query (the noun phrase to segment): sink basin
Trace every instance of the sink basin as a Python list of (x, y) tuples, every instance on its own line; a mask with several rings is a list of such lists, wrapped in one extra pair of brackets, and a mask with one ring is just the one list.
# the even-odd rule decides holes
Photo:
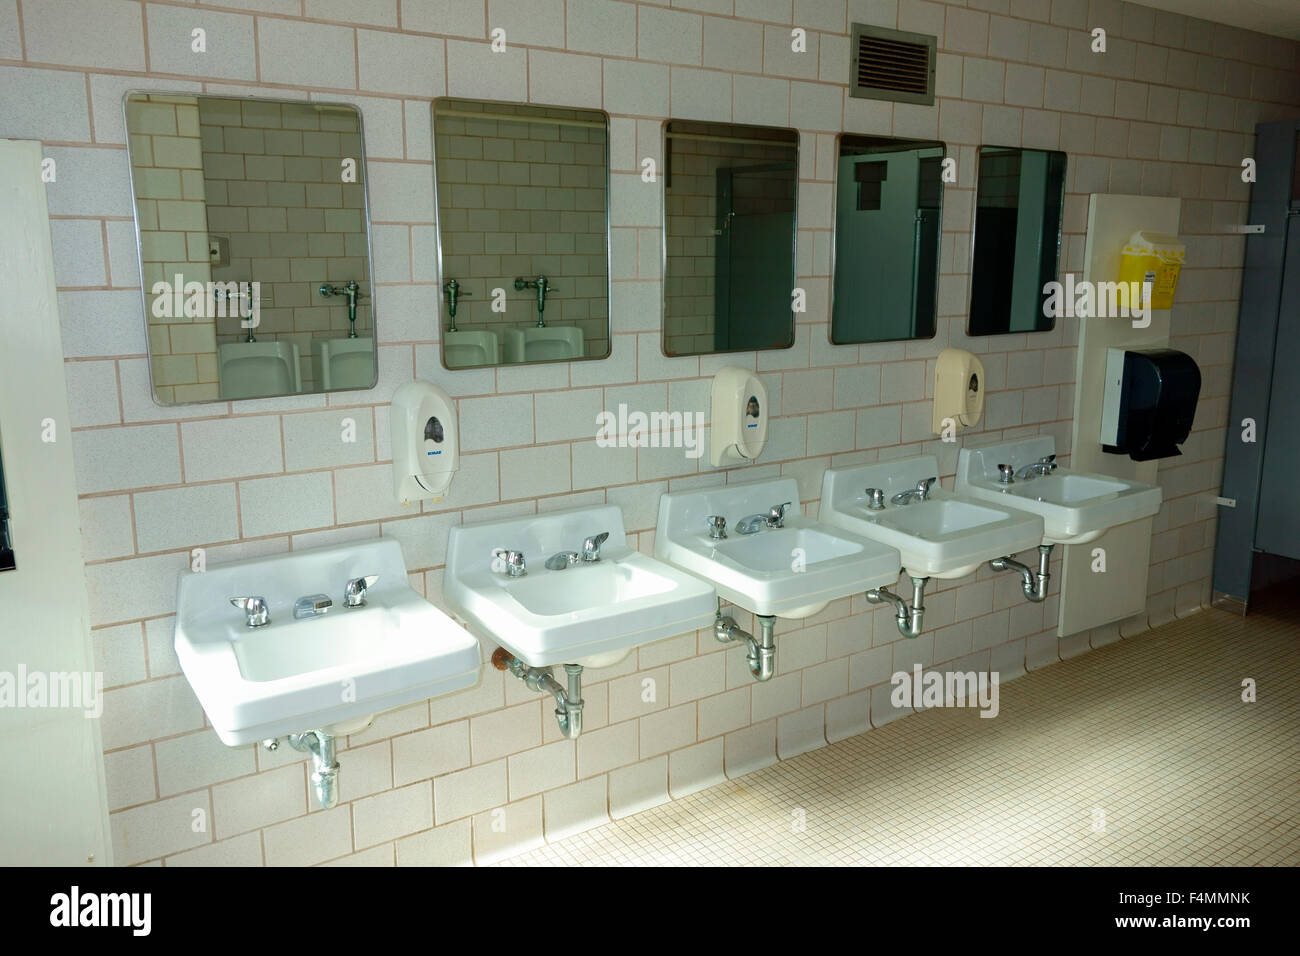
[[(729, 485), (695, 491), (668, 493), (661, 497), (654, 553), (675, 565), (714, 582), (720, 597), (758, 615), (800, 619), (819, 612), (832, 600), (896, 581), (901, 564), (897, 550), (850, 532), (804, 517), (800, 512), (798, 488), (794, 479), (775, 479)], [(740, 534), (736, 527), (745, 516), (767, 512), (772, 506), (791, 501), (782, 529), (764, 528), (751, 535)], [(711, 514), (727, 518), (727, 539), (711, 539), (706, 520)]]
[[(712, 625), (717, 599), (712, 586), (627, 546), (621, 509), (612, 505), (456, 526), (450, 531), (443, 591), (449, 607), (475, 629), (533, 668), (565, 663), (604, 668), (618, 662), (636, 646)], [(608, 531), (598, 563), (578, 562), (560, 571), (546, 568), (547, 559), (558, 552), (580, 551), (585, 538)], [(523, 552), (528, 573), (521, 577), (508, 577), (493, 552), (502, 548)]]
[[(935, 456), (922, 456), (891, 462), (825, 471), (823, 482), (821, 516), (824, 521), (899, 550), (905, 572), (914, 577), (959, 578), (973, 573), (984, 561), (1017, 553), (1041, 544), (1045, 525), (1040, 516), (946, 492), (936, 482), (927, 501), (895, 505), (890, 500), (896, 493), (914, 488), (919, 480), (939, 475)], [(879, 488), (885, 491), (885, 510), (868, 510), (865, 488)]]
[[(478, 642), (452, 619), (409, 587), (399, 543), (391, 538), (266, 557), (180, 574), (174, 644), (181, 667), (222, 742), (232, 746), (315, 729), (347, 733), (339, 728), (364, 722), (375, 713), (475, 685), (481, 672)], [(243, 611), (230, 605), (231, 597), (265, 596), (270, 610), (270, 624), (248, 628)], [(325, 592), (335, 603), (325, 614), (295, 620), (292, 606), (298, 597)], [(378, 574), (361, 608), (343, 607), (343, 590), (349, 579)]]
[(374, 340), (368, 336), (355, 338), (315, 339), (312, 343), (313, 370), (317, 389), (323, 391), (345, 389), (369, 389), (375, 384), (376, 372)]
[(532, 362), (583, 358), (583, 333), (579, 327), (534, 327), (518, 328), (506, 330), (504, 345), (505, 362), (509, 363)]
[(225, 343), (218, 346), (219, 397), (224, 400), (269, 397), (301, 392), (302, 388), (298, 346), (288, 341), (265, 341)]
[(461, 330), (453, 332), (443, 332), (444, 357), (446, 366), (453, 368), (498, 364), (500, 360), (500, 349), (499, 338), (495, 332), (487, 330)]
[(1009, 485), (998, 481), (998, 464), (1010, 464), (1017, 472), (1025, 465), (1055, 453), (1054, 439), (1049, 435), (961, 450), (958, 459), (956, 489), (959, 494), (1040, 515), (1044, 523), (1043, 544), (1081, 544), (1094, 540), (1111, 527), (1154, 515), (1159, 509), (1163, 494), (1159, 486), (1102, 475), (1074, 472), (1062, 467), (1047, 475), (1017, 479)]

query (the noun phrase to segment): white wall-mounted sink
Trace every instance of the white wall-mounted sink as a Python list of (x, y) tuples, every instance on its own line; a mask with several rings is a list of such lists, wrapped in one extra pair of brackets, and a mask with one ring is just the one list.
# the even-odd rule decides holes
[(583, 357), (584, 341), (582, 330), (576, 327), (560, 326), (541, 327), (532, 327), (508, 329), (505, 334), (504, 345), (505, 362), (509, 363), (532, 362), (565, 359), (578, 359)]
[[(294, 733), (353, 725), (378, 712), (474, 685), (479, 680), (481, 658), (477, 641), (467, 631), (409, 587), (399, 543), (389, 538), (259, 558), (180, 574), (174, 644), (183, 671), (221, 740), (231, 746)], [(231, 605), (232, 597), (266, 597), (271, 623), (248, 628), (244, 611)], [(293, 610), (296, 599), (320, 593), (332, 598), (333, 606), (323, 614), (296, 620)], [(361, 608), (344, 607), (344, 589), (349, 579), (378, 575)]]
[[(974, 572), (982, 562), (1035, 547), (1042, 542), (1044, 526), (1041, 516), (949, 493), (934, 483), (927, 500), (893, 505), (893, 495), (914, 489), (919, 481), (939, 475), (935, 456), (922, 456), (883, 463), (827, 470), (823, 480), (820, 517), (826, 522), (898, 549), (905, 572), (914, 577), (958, 578)], [(884, 510), (868, 509), (867, 487), (884, 491)]]
[[(449, 607), (476, 631), (499, 644), (525, 664), (540, 668), (560, 663), (602, 668), (618, 662), (636, 646), (711, 625), (717, 605), (713, 586), (628, 547), (621, 509), (614, 506), (601, 506), (456, 526), (450, 530), (443, 592)], [(600, 561), (588, 563), (580, 560), (560, 571), (546, 567), (547, 559), (561, 552), (581, 552), (584, 539), (606, 532), (610, 535), (600, 548)], [(493, 553), (503, 548), (524, 555), (527, 573), (519, 577), (507, 576), (504, 561)]]
[(444, 361), (448, 367), (455, 368), (498, 364), (501, 360), (500, 340), (494, 331), (486, 330), (459, 330), (443, 332)]
[(1162, 489), (1158, 486), (1102, 475), (1076, 472), (1060, 467), (1049, 474), (1033, 477), (1018, 477), (1009, 485), (999, 481), (999, 464), (1008, 465), (1017, 472), (1028, 465), (1055, 454), (1055, 442), (1051, 436), (1038, 436), (961, 450), (958, 458), (956, 489), (959, 494), (1040, 515), (1044, 522), (1043, 544), (1077, 544), (1092, 541), (1110, 528), (1157, 514), (1162, 500)]
[[(655, 544), (655, 555), (715, 583), (720, 597), (758, 615), (800, 619), (819, 612), (832, 600), (896, 581), (901, 562), (897, 550), (856, 534), (802, 516), (795, 479), (775, 479), (728, 485), (693, 491), (669, 493), (661, 497)], [(739, 525), (746, 516), (767, 513), (773, 506), (789, 502), (783, 528), (764, 528), (752, 534), (740, 534)], [(726, 519), (727, 539), (711, 538), (707, 518), (713, 514)]]
[(291, 342), (278, 340), (226, 343), (218, 346), (219, 397), (224, 400), (245, 399), (284, 395), (302, 391), (299, 347)]
[(346, 389), (367, 389), (374, 386), (376, 379), (376, 362), (373, 336), (359, 336), (355, 338), (317, 339), (312, 340), (313, 371), (317, 389), (322, 391)]

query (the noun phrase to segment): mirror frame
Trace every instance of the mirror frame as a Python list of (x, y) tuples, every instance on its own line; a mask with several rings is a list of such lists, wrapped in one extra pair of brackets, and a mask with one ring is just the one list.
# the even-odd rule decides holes
[(937, 337), (939, 322), (939, 293), (942, 271), (944, 224), (944, 201), (947, 185), (940, 178), (940, 215), (938, 248), (936, 256), (935, 289), (935, 313), (933, 317), (932, 330), (928, 336), (915, 336), (854, 342), (837, 342), (834, 338), (834, 313), (835, 281), (838, 265), (838, 198), (839, 192), (838, 163), (845, 138), (856, 139), (892, 140), (902, 144), (911, 144), (915, 148), (937, 148), (943, 151), (942, 159), (949, 158), (948, 143), (938, 140), (927, 140), (843, 131), (836, 135), (835, 144), (836, 174), (832, 181), (831, 202), (831, 244), (827, 310), (827, 340), (832, 345), (845, 347), (915, 341), (926, 341)]
[(975, 148), (976, 167), (972, 199), (971, 228), (968, 255), (969, 280), (965, 298), (966, 318), (963, 331), (967, 337), (984, 338), (1001, 335), (1027, 335), (1055, 331), (1057, 318), (1052, 318), (1051, 324), (1044, 328), (990, 332), (975, 332), (971, 330), (974, 286), (974, 267), (977, 236), (979, 187), (982, 164), (982, 152), (985, 148), (1023, 152), (1039, 152), (1050, 155), (1056, 154), (1062, 156), (1065, 164), (1060, 192), (1061, 217), (1056, 236), (1056, 267), (1054, 271), (1054, 279), (1059, 282), (1064, 249), (1064, 233), (1065, 205), (1068, 182), (1069, 154), (1066, 150), (979, 143)]
[(800, 196), (803, 187), (799, 162), (802, 151), (802, 134), (796, 127), (736, 123), (726, 120), (676, 119), (670, 117), (662, 121), (660, 138), (662, 162), (660, 172), (661, 188), (659, 192), (661, 207), (660, 223), (661, 239), (660, 279), (661, 291), (661, 317), (658, 337), (661, 355), (666, 358), (685, 358), (748, 352), (780, 351), (793, 348), (796, 343), (798, 323), (794, 311), (790, 309), (790, 340), (788, 345), (759, 348), (717, 349), (708, 351), (674, 354), (666, 350), (668, 313), (667, 279), (668, 275), (668, 224), (667, 201), (670, 125), (674, 122), (707, 124), (746, 129), (778, 130), (795, 134), (793, 143), (795, 182), (794, 219), (791, 238), (791, 262), (790, 283), (791, 295), (798, 286), (798, 251)]
[[(145, 340), (145, 351), (151, 401), (160, 408), (174, 408), (228, 403), (271, 400), (374, 390), (379, 384), (378, 298), (374, 278), (373, 228), (369, 187), (369, 170), (365, 147), (364, 112), (360, 105), (341, 101), (288, 98), (259, 95), (227, 95), (203, 92), (129, 88), (122, 95), (122, 115), (136, 245), (136, 263), (140, 281)], [(129, 118), (127, 111), (132, 95), (220, 99), (343, 108), (353, 111), (357, 118), (360, 143), (359, 167), (362, 171), (361, 179), (365, 233), (372, 336), (374, 343), (372, 362), (374, 374), (372, 384), (364, 389), (347, 388), (304, 392), (289, 392), (252, 398), (220, 398), (164, 404), (158, 401), (149, 342), (151, 308), (144, 280), (142, 232), (139, 205), (130, 153)]]
[[(436, 291), (438, 306), (436, 316), (439, 360), (444, 370), (451, 372), (469, 372), (490, 369), (553, 365), (565, 362), (607, 361), (613, 354), (613, 277), (611, 215), (612, 195), (611, 162), (612, 116), (603, 108), (528, 102), (523, 103), (443, 94), (432, 99), (429, 109), (431, 142), (431, 162), (433, 181), (433, 207), (436, 243)], [(608, 346), (604, 354), (571, 359), (563, 358), (514, 363), (505, 362), (464, 366), (449, 366), (446, 362), (443, 315), (446, 307), (443, 286), (445, 282), (442, 221), (439, 194), (436, 118), (437, 104), (448, 101), (480, 104), (484, 106), (525, 107), (582, 111), (603, 116), (605, 121), (605, 200), (604, 221), (606, 276), (606, 335)]]
[(12, 537), (11, 515), (5, 478), (3, 449), (4, 451), (3, 435), (0, 435), (0, 573), (17, 569), (16, 551)]

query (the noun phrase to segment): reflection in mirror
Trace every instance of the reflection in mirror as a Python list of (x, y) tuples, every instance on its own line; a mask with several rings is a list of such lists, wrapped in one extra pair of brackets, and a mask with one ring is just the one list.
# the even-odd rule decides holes
[(148, 330), (151, 376), (156, 402), (165, 405), (373, 387), (376, 378), (363, 140), (359, 111), (349, 105), (132, 92), (126, 95), (125, 109)]
[(831, 341), (838, 344), (929, 338), (935, 334), (941, 232), (943, 143), (844, 134), (840, 137), (837, 175)]
[(969, 335), (983, 335), (1051, 330), (1055, 319), (1044, 308), (1044, 285), (1056, 280), (1059, 261), (1066, 161), (1064, 152), (983, 146), (979, 151)]
[(608, 117), (600, 111), (441, 98), (432, 105), (438, 222), (443, 362), (449, 368), (603, 358), (609, 354)]
[(15, 569), (16, 565), (13, 539), (12, 541), (9, 507), (5, 483), (2, 436), (0, 436), (0, 572)]
[(794, 340), (792, 295), (795, 284), (796, 213), (798, 182), (798, 133), (791, 129), (671, 120), (665, 124), (665, 188), (664, 353), (669, 356), (791, 347)]

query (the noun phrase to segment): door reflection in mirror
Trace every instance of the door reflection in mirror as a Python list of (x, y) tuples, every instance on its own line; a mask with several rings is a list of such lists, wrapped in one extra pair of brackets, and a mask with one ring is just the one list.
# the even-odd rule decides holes
[(798, 189), (798, 133), (791, 129), (671, 120), (665, 124), (665, 190), (664, 353), (671, 356), (733, 351), (788, 348), (793, 345), (797, 193)]
[(930, 338), (935, 332), (943, 187), (942, 179), (943, 143), (844, 134), (840, 137), (837, 179), (831, 342), (839, 344)]
[(969, 335), (984, 335), (1052, 330), (1055, 319), (1045, 307), (1044, 285), (1057, 279), (1060, 251), (1066, 160), (1064, 152), (985, 146), (980, 147), (969, 325)]

